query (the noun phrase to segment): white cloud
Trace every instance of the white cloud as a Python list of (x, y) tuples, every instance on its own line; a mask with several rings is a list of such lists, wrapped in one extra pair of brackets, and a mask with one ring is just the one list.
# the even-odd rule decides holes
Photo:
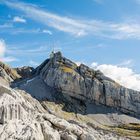
[(17, 16), (16, 15), (13, 19), (13, 22), (26, 23), (26, 20), (24, 18)]
[(4, 62), (12, 62), (19, 61), (17, 58), (9, 56), (10, 57), (3, 57), (2, 60)]
[(6, 57), (5, 56), (6, 51), (7, 51), (6, 47), (6, 43), (5, 42), (3, 39), (0, 39), (0, 61), (5, 62), (10, 62), (17, 61), (17, 59), (13, 57), (10, 56)]
[(14, 26), (10, 23), (5, 23), (1, 25), (0, 24), (0, 29), (11, 28)]
[(37, 21), (54, 28), (59, 30), (62, 31), (70, 33), (76, 35), (76, 36), (83, 35), (85, 31), (83, 31), (83, 28), (85, 28), (85, 25), (70, 18), (66, 17), (62, 17), (58, 15), (48, 12), (44, 11), (45, 10), (40, 9), (36, 6), (31, 5), (29, 4), (17, 2), (15, 3), (14, 3), (6, 0), (1, 2), (5, 3), (8, 6), (22, 11), (29, 17)]
[(136, 74), (131, 68), (123, 67), (115, 65), (106, 65), (108, 64), (98, 65), (94, 66), (94, 62), (96, 64), (94, 61), (93, 65), (90, 65), (96, 69), (98, 69), (102, 71), (106, 76), (111, 78), (122, 85), (128, 88), (140, 91), (140, 74)]
[(1, 59), (4, 55), (6, 50), (6, 45), (4, 40), (2, 39), (0, 39), (0, 57)]
[(134, 22), (132, 21), (128, 22), (114, 23), (105, 21), (95, 20), (84, 20), (76, 19), (59, 15), (46, 11), (36, 6), (30, 4), (19, 2), (16, 1), (15, 3), (8, 0), (3, 0), (2, 2), (8, 6), (12, 8), (14, 8), (23, 12), (24, 12), (24, 14), (34, 20), (41, 23), (54, 28), (60, 31), (61, 31), (72, 34), (73, 35), (77, 37), (82, 36), (88, 35), (92, 35), (106, 38), (117, 39), (127, 39), (131, 38), (136, 39), (140, 39), (140, 26), (139, 22)]
[(12, 54), (19, 55), (23, 54), (21, 55), (25, 54), (23, 55), (31, 54), (29, 55), (35, 54), (39, 54), (48, 53), (48, 46), (41, 46), (41, 47), (30, 49), (24, 49), (14, 48), (10, 48), (7, 50), (7, 54), (11, 55)]
[(118, 66), (122, 66), (125, 67), (123, 66), (132, 67), (133, 63), (133, 60), (131, 59), (127, 60), (125, 60), (117, 65)]
[(52, 35), (53, 33), (49, 30), (44, 29), (42, 32), (44, 33), (48, 33), (46, 34)]
[(91, 67), (95, 68), (96, 66), (97, 68), (98, 64), (97, 62), (93, 62), (91, 65)]
[(19, 28), (13, 27), (15, 28), (11, 28), (9, 30), (5, 30), (5, 28), (9, 28), (8, 26), (6, 27), (7, 26), (3, 27), (5, 26), (3, 25), (4, 26), (0, 25), (1, 33), (7, 33), (12, 35), (25, 34), (44, 34), (53, 35), (53, 33), (49, 30), (43, 29), (45, 30), (43, 30), (39, 28), (35, 28), (37, 29), (33, 28), (34, 29)]

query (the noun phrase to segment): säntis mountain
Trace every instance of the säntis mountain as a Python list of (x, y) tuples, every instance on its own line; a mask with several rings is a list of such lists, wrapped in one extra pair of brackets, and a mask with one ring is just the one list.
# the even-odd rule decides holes
[(30, 67), (17, 68), (13, 69), (1, 62), (0, 65), (0, 140), (13, 140), (17, 139), (24, 140), (117, 140), (140, 139), (140, 92), (125, 88), (111, 79), (105, 76), (99, 71), (94, 70), (85, 65), (81, 64), (79, 67), (73, 62), (62, 56), (61, 52), (57, 52), (52, 54), (50, 58), (46, 60), (39, 66), (35, 69)]

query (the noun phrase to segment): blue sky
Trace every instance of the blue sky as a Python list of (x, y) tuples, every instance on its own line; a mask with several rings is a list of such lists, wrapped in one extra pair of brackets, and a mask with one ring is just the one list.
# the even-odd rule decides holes
[(63, 55), (77, 62), (81, 62), (85, 63), (89, 65), (94, 62), (98, 62), (100, 64), (110, 64), (112, 65), (125, 64), (125, 67), (127, 62), (128, 67), (132, 67), (134, 71), (139, 72), (140, 74), (140, 63), (139, 59), (140, 45), (140, 0), (71, 0), (19, 0), (0, 0), (0, 36), (1, 42), (3, 42), (6, 47), (3, 55), (3, 59), (8, 63), (14, 67), (16, 66), (31, 65), (36, 66), (34, 65), (40, 64), (43, 60), (47, 58), (49, 54), (53, 47), (57, 50), (62, 51)]

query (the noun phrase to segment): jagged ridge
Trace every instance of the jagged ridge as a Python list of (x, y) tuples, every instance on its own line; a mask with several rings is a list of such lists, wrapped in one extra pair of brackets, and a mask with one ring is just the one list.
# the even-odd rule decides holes
[(56, 52), (52, 58), (48, 59), (41, 64), (36, 70), (36, 75), (40, 75), (40, 76), (48, 86), (54, 88), (59, 92), (64, 93), (62, 94), (67, 94), (75, 98), (88, 102), (93, 102), (116, 108), (122, 111), (122, 112), (132, 114), (138, 116), (140, 115), (140, 92), (129, 89), (126, 88), (120, 85), (111, 79), (103, 75), (100, 71), (96, 71), (92, 69), (87, 66), (82, 64), (78, 66), (73, 62), (66, 58), (62, 57), (62, 55), (60, 52)]
[[(78, 66), (67, 58), (63, 57), (61, 53), (59, 52), (52, 55), (54, 56), (46, 60), (39, 66), (35, 70), (29, 67), (17, 68), (13, 70), (21, 77), (12, 78), (11, 85), (15, 90), (0, 84), (0, 139), (15, 139), (58, 140), (62, 139), (65, 140), (91, 140), (102, 139), (100, 140), (117, 139), (124, 140), (130, 138), (121, 137), (113, 133), (112, 130), (118, 133), (118, 129), (123, 130), (124, 134), (128, 134), (129, 129), (133, 129), (129, 136), (139, 137), (139, 119), (126, 115), (115, 109), (118, 109), (123, 112), (139, 116), (140, 111), (139, 106), (140, 96), (139, 92), (123, 87), (111, 79), (105, 76), (100, 71), (96, 71), (82, 64)], [(8, 71), (6, 76), (11, 75), (11, 71)], [(5, 68), (2, 67), (5, 73)], [(134, 124), (137, 123), (138, 127)], [(125, 130), (127, 126), (128, 130)], [(23, 89), (24, 91), (18, 90)], [(32, 95), (31, 97), (28, 93)], [(125, 127), (125, 129), (121, 128)]]
[(0, 78), (2, 78), (1, 81), (2, 79), (5, 80), (7, 82), (11, 82), (17, 79), (21, 78), (21, 77), (17, 72), (17, 71), (11, 68), (7, 65), (1, 62), (0, 63)]

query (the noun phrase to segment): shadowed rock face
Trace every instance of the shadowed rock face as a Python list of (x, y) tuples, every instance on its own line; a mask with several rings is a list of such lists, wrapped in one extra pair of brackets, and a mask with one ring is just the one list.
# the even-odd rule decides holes
[(20, 68), (15, 68), (15, 69), (17, 72), (22, 78), (22, 79), (27, 78), (29, 78), (33, 75), (34, 69), (33, 67), (25, 66)]
[(118, 109), (125, 113), (132, 114), (138, 116), (140, 115), (140, 92), (125, 88), (109, 78), (103, 75), (100, 71), (96, 71), (82, 64), (78, 66), (74, 63), (66, 58), (62, 57), (61, 53), (57, 51), (52, 58), (48, 59), (41, 64), (36, 70), (36, 74), (40, 76), (48, 86), (55, 88), (58, 91), (62, 93), (67, 94), (73, 97), (83, 101), (89, 102), (93, 102), (107, 106), (113, 107)]

